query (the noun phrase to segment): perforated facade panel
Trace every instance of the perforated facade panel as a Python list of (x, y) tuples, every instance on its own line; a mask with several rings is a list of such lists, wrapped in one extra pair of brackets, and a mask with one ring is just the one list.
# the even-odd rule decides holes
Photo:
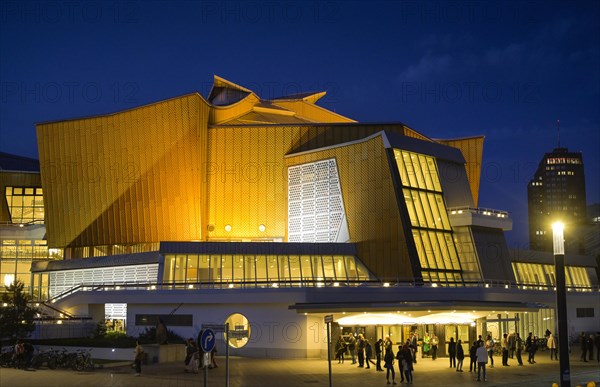
[(327, 159), (288, 168), (288, 241), (293, 242), (347, 242), (347, 226), (337, 168), (336, 159)]

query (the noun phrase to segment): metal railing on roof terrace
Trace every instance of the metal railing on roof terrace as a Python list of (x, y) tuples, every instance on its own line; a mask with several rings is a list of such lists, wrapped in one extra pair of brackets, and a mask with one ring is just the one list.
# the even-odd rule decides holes
[[(480, 288), (513, 291), (517, 290), (555, 292), (556, 288), (552, 285), (530, 284), (518, 284), (514, 282), (500, 280), (468, 281), (452, 283), (402, 281), (392, 281), (388, 282), (378, 281), (334, 281), (330, 280), (314, 281), (296, 280), (298, 281), (279, 281), (225, 282), (196, 282), (192, 283), (178, 282), (160, 283), (80, 284), (50, 299), (44, 303), (54, 303), (61, 298), (82, 291), (96, 292), (101, 291), (114, 291), (133, 290), (156, 291), (189, 290), (230, 289), (250, 289), (254, 288), (271, 289), (317, 287), (329, 287), (394, 288), (400, 287), (407, 288)], [(600, 292), (599, 286), (584, 287), (580, 286), (569, 286), (566, 291), (575, 292)]]
[(492, 217), (503, 218), (508, 218), (511, 214), (507, 211), (486, 208), (472, 207), (465, 206), (463, 207), (451, 207), (447, 209), (448, 213), (451, 215), (456, 215), (466, 213), (470, 213), (483, 215)]

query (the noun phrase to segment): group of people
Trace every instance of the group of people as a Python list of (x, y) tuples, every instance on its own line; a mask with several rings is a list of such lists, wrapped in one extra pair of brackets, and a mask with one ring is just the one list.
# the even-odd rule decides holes
[(202, 360), (200, 356), (201, 354), (196, 342), (193, 338), (189, 338), (186, 342), (186, 357), (184, 361), (185, 365), (184, 372), (189, 373), (198, 373), (199, 368), (218, 368), (215, 357), (216, 352), (216, 345), (210, 353), (205, 353)]
[(579, 340), (582, 352), (581, 356), (581, 360), (588, 363), (588, 360), (594, 360), (594, 347), (596, 347), (596, 356), (597, 362), (600, 362), (600, 331), (595, 334), (591, 334), (587, 335), (584, 331), (580, 333)]
[(13, 363), (17, 365), (20, 368), (27, 370), (31, 368), (32, 359), (34, 354), (34, 347), (30, 342), (21, 340), (17, 340), (14, 347), (13, 355)]
[[(335, 347), (335, 359), (340, 363), (345, 363), (345, 355), (348, 351), (353, 365), (357, 363), (359, 368), (371, 369), (370, 364), (374, 365), (377, 371), (381, 372), (386, 371), (386, 375), (387, 383), (397, 384), (395, 380), (396, 376), (395, 365), (397, 359), (401, 382), (412, 383), (413, 379), (412, 375), (413, 365), (416, 361), (417, 343), (415, 333), (414, 340), (410, 339), (403, 344), (398, 346), (398, 351), (394, 353), (393, 348), (393, 344), (389, 336), (386, 336), (385, 340), (380, 339), (375, 342), (374, 347), (375, 357), (376, 361), (373, 361), (373, 348), (369, 340), (365, 338), (363, 334), (359, 334), (356, 338), (351, 334), (346, 336), (340, 335)], [(381, 363), (383, 359), (383, 369)]]

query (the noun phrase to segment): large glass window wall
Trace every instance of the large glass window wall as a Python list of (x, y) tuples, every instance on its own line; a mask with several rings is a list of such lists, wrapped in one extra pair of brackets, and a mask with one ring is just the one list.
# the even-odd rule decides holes
[(0, 291), (4, 290), (4, 286), (8, 286), (16, 280), (21, 281), (25, 286), (25, 290), (29, 292), (33, 286), (31, 280), (31, 274), (30, 270), (32, 262), (37, 260), (62, 259), (62, 255), (59, 250), (49, 249), (45, 240), (13, 239), (0, 239)]
[[(544, 290), (548, 287), (554, 287), (556, 283), (555, 269), (554, 265), (533, 263), (517, 262), (513, 262), (512, 265), (516, 280), (519, 285), (535, 287), (543, 287)], [(588, 270), (594, 270), (591, 268), (572, 266), (566, 266), (565, 275), (567, 287), (574, 290), (587, 290), (598, 284), (592, 284)]]
[(44, 223), (44, 211), (43, 192), (42, 188), (30, 187), (6, 187), (5, 194), (11, 218), (11, 222), (15, 224), (21, 224)]
[(326, 283), (335, 282), (340, 285), (349, 284), (358, 284), (373, 279), (364, 265), (353, 256), (337, 255), (230, 255), (187, 255), (175, 254), (165, 256), (163, 282), (168, 283), (192, 284), (207, 283), (231, 285), (238, 284), (246, 286), (322, 286)]
[[(394, 149), (395, 157), (401, 179), (403, 194), (411, 222), (412, 233), (418, 253), (423, 278), (425, 282), (444, 283), (448, 285), (463, 283), (464, 279), (458, 253), (443, 197), (437, 166), (434, 158), (412, 152)], [(478, 269), (473, 269), (474, 279), (478, 279)]]

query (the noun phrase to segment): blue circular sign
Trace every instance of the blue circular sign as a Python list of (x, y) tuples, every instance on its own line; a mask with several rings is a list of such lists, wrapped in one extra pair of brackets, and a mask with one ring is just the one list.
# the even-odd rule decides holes
[(199, 339), (199, 345), (203, 352), (211, 352), (215, 346), (216, 342), (216, 336), (213, 330), (211, 329), (206, 329), (201, 332)]

